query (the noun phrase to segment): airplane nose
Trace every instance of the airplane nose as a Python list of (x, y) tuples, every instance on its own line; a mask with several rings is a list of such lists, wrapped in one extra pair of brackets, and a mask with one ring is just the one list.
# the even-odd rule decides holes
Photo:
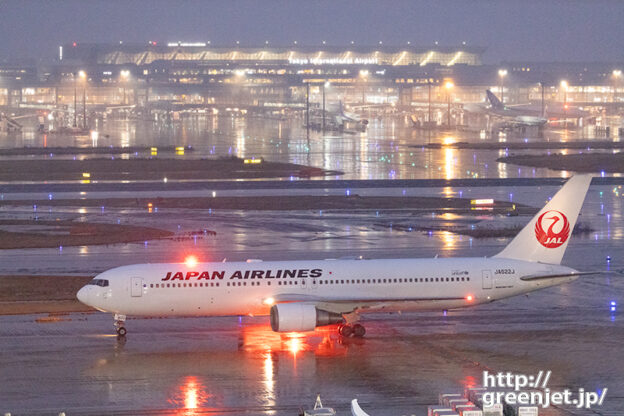
[(76, 296), (78, 300), (82, 303), (91, 306), (88, 302), (89, 298), (88, 293), (89, 295), (89, 288), (85, 286), (86, 287), (82, 287), (77, 293)]

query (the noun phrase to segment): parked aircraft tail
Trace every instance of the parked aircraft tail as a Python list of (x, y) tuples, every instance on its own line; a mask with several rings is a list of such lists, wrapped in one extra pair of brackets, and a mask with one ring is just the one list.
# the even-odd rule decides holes
[(490, 91), (492, 90), (487, 89), (486, 92), (487, 98), (491, 105), (493, 109), (500, 110), (504, 109), (504, 104), (500, 101), (497, 96)]

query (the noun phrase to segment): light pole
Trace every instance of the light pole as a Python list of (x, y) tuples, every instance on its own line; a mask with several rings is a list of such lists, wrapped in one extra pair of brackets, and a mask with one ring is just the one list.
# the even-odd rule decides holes
[(564, 124), (567, 120), (567, 97), (568, 83), (566, 80), (562, 80), (560, 84), (561, 87), (563, 92), (563, 104)]
[(363, 69), (359, 71), (359, 77), (362, 81), (361, 85), (362, 85), (361, 91), (362, 95), (361, 96), (361, 100), (362, 104), (365, 104), (365, 100), (366, 84), (368, 80), (369, 72), (370, 71), (366, 70)]
[(309, 82), (306, 82), (306, 136), (309, 141), (310, 120), (309, 117), (309, 104), (310, 86)]
[(121, 80), (123, 84), (123, 105), (127, 105), (127, 101), (126, 92), (127, 82), (130, 76), (130, 71), (128, 70), (122, 70), (120, 73)]
[(506, 69), (499, 69), (498, 72), (498, 74), (500, 78), (500, 82), (501, 88), (500, 87), (501, 93), (501, 101), (503, 104), (504, 106), (504, 79), (508, 72)]
[(76, 128), (77, 126), (77, 78), (76, 73), (73, 73), (74, 89), (74, 114), (73, 127)]
[(325, 89), (330, 85), (329, 81), (327, 81), (323, 83), (322, 90), (322, 132), (325, 132), (325, 124), (326, 116), (325, 112), (326, 106)]
[(544, 82), (539, 82), (539, 84), (541, 88), (541, 117), (544, 118), (545, 116), (545, 100), (544, 102), (545, 94), (544, 92), (545, 86)]
[(621, 78), (622, 74), (622, 70), (613, 70), (612, 74), (613, 78), (613, 102), (615, 103), (617, 100), (617, 94), (618, 80)]
[(432, 84), (430, 79), (427, 84), (428, 86), (428, 117), (427, 121), (429, 124), (429, 126), (431, 126), (432, 116), (432, 109), (431, 94), (431, 90)]
[(87, 78), (86, 72), (81, 70), (80, 72), (79, 70), (79, 76), (81, 80), (85, 82), (83, 86), (83, 129), (87, 130), (86, 129), (86, 80), (86, 76)]
[[(77, 78), (84, 79), (86, 78), (86, 72), (82, 70), (81, 70), (76, 73), (73, 73), (74, 87), (74, 114), (73, 127), (76, 128), (77, 126)], [(84, 99), (84, 95), (86, 94), (83, 94), (83, 101)], [(84, 106), (84, 101), (83, 104)]]
[(445, 82), (445, 87), (447, 91), (447, 124), (450, 129), (451, 126), (451, 91), (454, 86), (454, 83), (450, 81)]

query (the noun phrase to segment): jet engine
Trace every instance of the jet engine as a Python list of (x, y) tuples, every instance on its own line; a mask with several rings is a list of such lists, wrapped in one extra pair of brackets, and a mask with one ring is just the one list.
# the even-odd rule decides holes
[(272, 306), (270, 313), (270, 321), (272, 330), (276, 332), (307, 331), (314, 330), (316, 327), (334, 324), (343, 322), (343, 318), (341, 314), (321, 310), (310, 304), (296, 303), (285, 303)]

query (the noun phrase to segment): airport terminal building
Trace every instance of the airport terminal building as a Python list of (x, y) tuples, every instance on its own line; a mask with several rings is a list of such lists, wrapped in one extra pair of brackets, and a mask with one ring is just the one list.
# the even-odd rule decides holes
[(323, 44), (315, 46), (294, 44), (287, 46), (260, 45), (248, 46), (239, 44), (220, 46), (202, 42), (195, 43), (91, 44), (74, 42), (59, 47), (56, 63), (48, 65), (0, 65), (0, 106), (12, 108), (39, 106), (73, 105), (77, 95), (90, 105), (187, 106), (234, 106), (248, 108), (276, 108), (304, 106), (308, 96), (312, 103), (318, 103), (322, 94), (348, 104), (377, 105), (385, 104), (405, 108), (425, 102), (479, 102), (485, 100), (485, 89), (503, 92), (505, 103), (523, 102), (540, 99), (543, 93), (548, 100), (588, 103), (618, 102), (624, 99), (621, 73), (614, 64), (574, 64), (506, 63), (498, 65), (484, 65), (482, 58), (486, 48), (463, 45), (448, 47), (434, 45), (430, 47), (377, 45), (371, 46), (348, 45), (334, 46)]

